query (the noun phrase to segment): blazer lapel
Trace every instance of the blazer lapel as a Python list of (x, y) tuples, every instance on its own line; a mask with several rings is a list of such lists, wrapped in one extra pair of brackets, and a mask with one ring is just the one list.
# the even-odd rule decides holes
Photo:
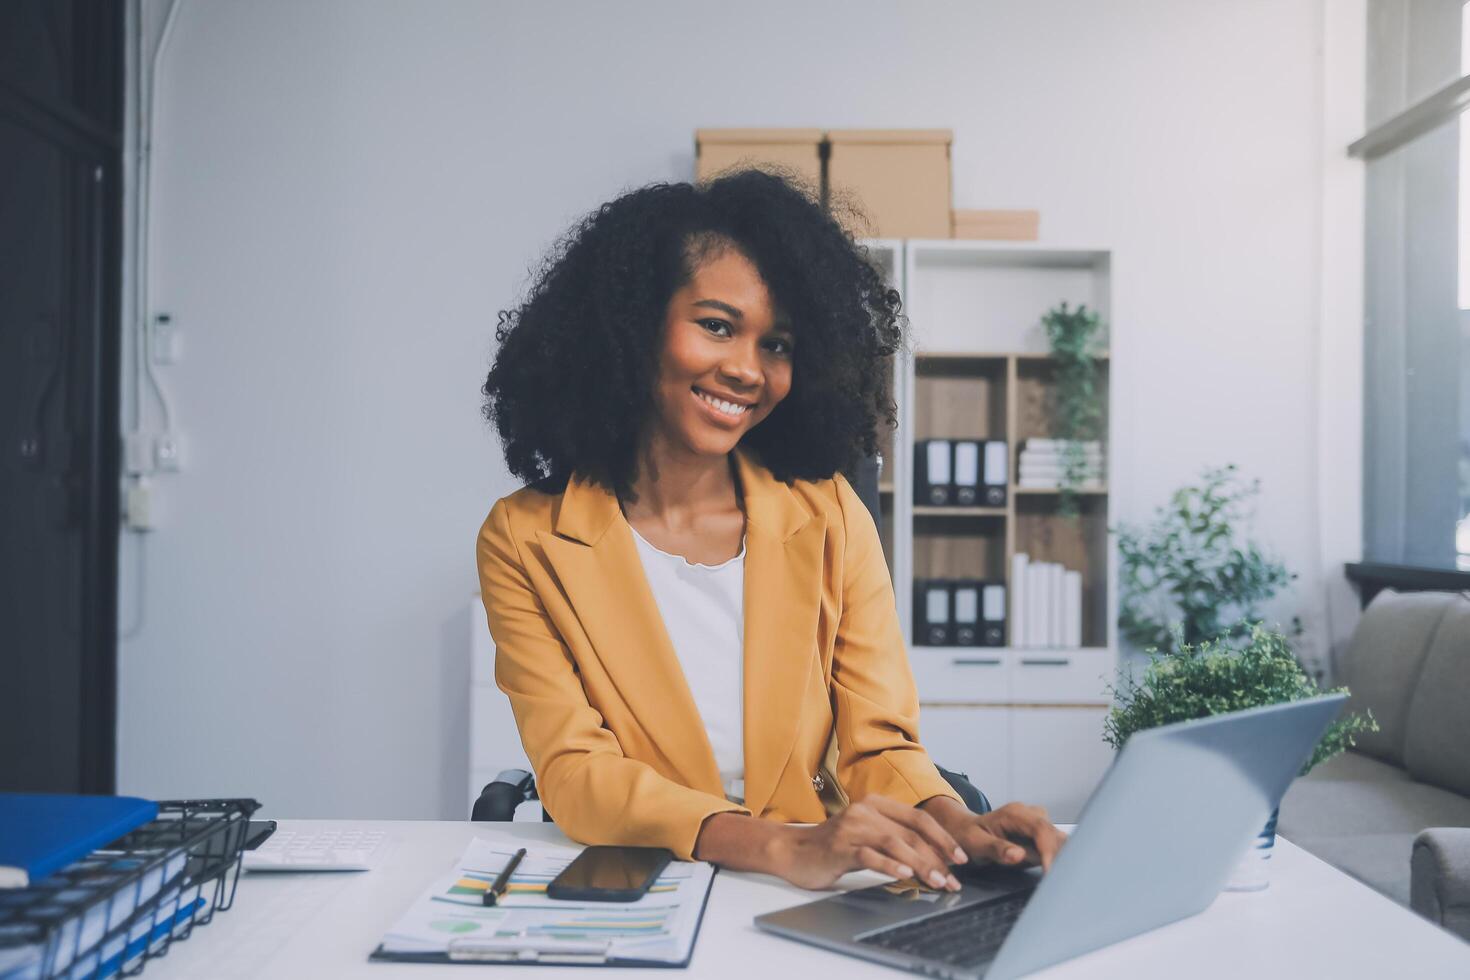
[(563, 496), (554, 532), (538, 532), (538, 538), (596, 654), (650, 740), (686, 785), (722, 797), (724, 792), (708, 736), (646, 578), (631, 532), (611, 491), (573, 478)]
[(799, 726), (801, 705), (812, 677), (823, 580), (823, 561), (826, 519), (809, 513), (788, 486), (774, 479), (770, 472), (737, 449), (736, 453), (745, 501), (747, 520), (744, 583), (744, 733), (746, 806), (758, 817), (771, 798), (794, 745)]

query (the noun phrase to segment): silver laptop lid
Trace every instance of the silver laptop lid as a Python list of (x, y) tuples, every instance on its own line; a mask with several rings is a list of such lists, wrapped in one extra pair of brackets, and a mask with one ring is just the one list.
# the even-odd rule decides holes
[(1250, 839), (1258, 833), (1346, 699), (1342, 694), (1307, 699), (1144, 730), (1130, 737), (1081, 814), (1076, 830), (1015, 924), (986, 975), (987, 980), (1019, 976), (1201, 911), (1215, 899)]

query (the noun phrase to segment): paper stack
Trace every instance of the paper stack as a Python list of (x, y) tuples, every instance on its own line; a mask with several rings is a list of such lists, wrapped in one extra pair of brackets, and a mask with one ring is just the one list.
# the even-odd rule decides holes
[[(370, 958), (381, 961), (553, 963), (625, 966), (688, 966), (715, 870), (704, 862), (672, 861), (645, 894), (635, 901), (616, 903), (548, 899), (546, 886), (578, 855), (578, 849), (543, 843), (529, 843), (508, 834), (477, 835), (453, 870), (438, 878), (401, 917)], [(524, 845), (529, 853), (516, 867), (505, 896), (493, 906), (483, 905), (483, 896), (518, 849)]]
[(1104, 463), (1101, 443), (1094, 440), (1077, 443), (1070, 440), (1046, 439), (1029, 439), (1024, 441), (1019, 457), (1018, 485), (1023, 488), (1055, 489), (1059, 487), (1067, 472), (1068, 448), (1073, 445), (1080, 446), (1084, 462), (1083, 477), (1079, 489), (1104, 489)]
[(1060, 563), (1033, 561), (1027, 553), (1017, 553), (1014, 557), (1011, 572), (1011, 646), (1017, 648), (1079, 648), (1082, 644), (1082, 577), (1079, 571), (1065, 569)]

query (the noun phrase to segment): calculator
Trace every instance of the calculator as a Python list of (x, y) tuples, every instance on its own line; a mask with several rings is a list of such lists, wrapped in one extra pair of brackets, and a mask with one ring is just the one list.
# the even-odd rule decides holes
[(386, 832), (375, 830), (340, 829), (305, 830), (278, 829), (256, 848), (243, 852), (243, 868), (252, 872), (368, 871), (376, 866), (387, 848), (388, 841)]

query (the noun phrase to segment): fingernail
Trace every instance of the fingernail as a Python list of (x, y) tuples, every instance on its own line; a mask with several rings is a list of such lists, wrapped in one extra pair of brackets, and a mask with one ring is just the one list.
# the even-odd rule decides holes
[(1017, 847), (1011, 847), (1006, 853), (1007, 858), (1014, 861), (1022, 859), (1024, 856), (1024, 851)]
[(956, 847), (953, 852), (954, 859), (958, 863), (968, 863), (968, 857), (964, 851), (960, 848)]
[(929, 875), (929, 883), (936, 888), (944, 887), (946, 883), (946, 875), (935, 869)]
[(951, 890), (956, 891), (961, 890), (961, 884), (955, 876), (951, 875), (948, 878), (948, 883)]
[(914, 876), (913, 870), (909, 867), (905, 865), (899, 865), (898, 868), (899, 876), (903, 878), (910, 878)]

